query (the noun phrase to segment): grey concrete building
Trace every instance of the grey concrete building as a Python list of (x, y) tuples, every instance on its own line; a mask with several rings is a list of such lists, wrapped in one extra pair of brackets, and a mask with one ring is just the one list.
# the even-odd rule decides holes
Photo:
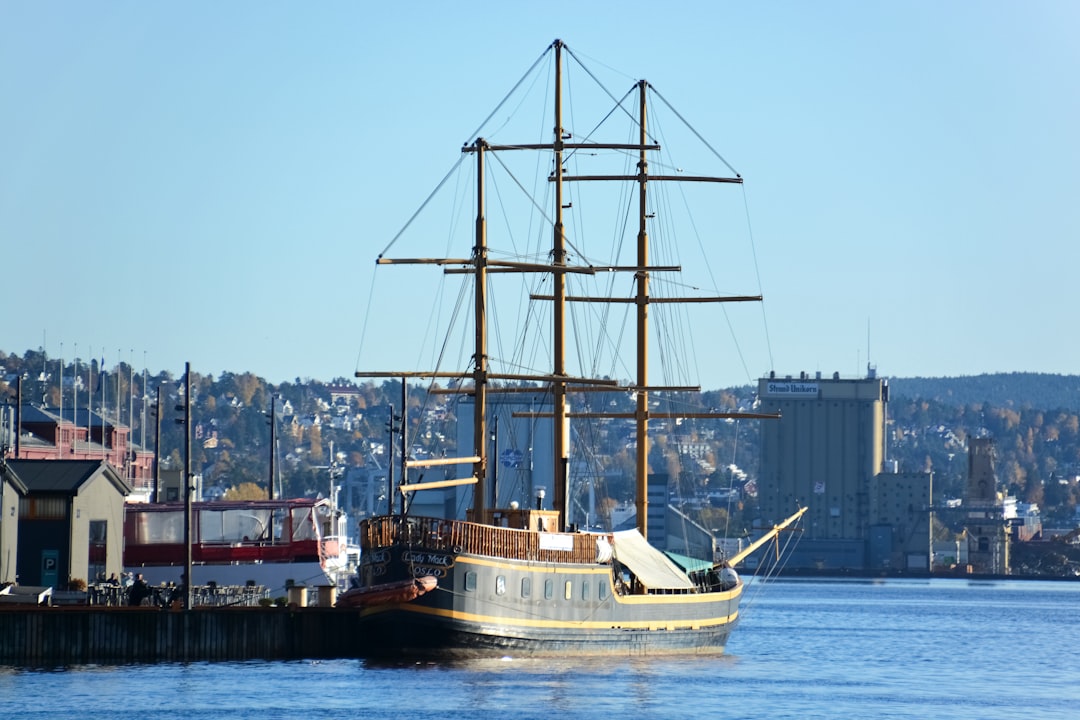
[(819, 374), (761, 378), (758, 389), (762, 412), (780, 412), (781, 419), (763, 421), (758, 496), (762, 524), (770, 527), (792, 513), (799, 505), (807, 505), (803, 534), (789, 561), (788, 567), (830, 570), (929, 569), (929, 512), (933, 479), (927, 474), (896, 474), (886, 461), (886, 428), (889, 382), (872, 372), (862, 378), (823, 377)]
[(922, 572), (929, 572), (931, 559), (931, 507), (933, 492), (933, 474), (924, 472), (902, 473), (882, 472), (870, 480), (870, 533), (867, 562), (868, 568)]

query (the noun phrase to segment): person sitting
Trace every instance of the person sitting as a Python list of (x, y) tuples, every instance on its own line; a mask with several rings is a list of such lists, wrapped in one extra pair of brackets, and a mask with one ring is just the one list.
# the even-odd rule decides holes
[(150, 588), (144, 579), (142, 573), (136, 574), (134, 582), (129, 590), (128, 597), (128, 602), (129, 606), (140, 606), (145, 599), (150, 596)]

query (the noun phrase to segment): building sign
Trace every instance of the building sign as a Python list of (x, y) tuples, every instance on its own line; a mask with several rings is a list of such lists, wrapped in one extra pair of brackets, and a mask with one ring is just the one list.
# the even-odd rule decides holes
[(793, 381), (769, 381), (766, 386), (766, 393), (769, 395), (781, 396), (816, 397), (819, 392), (819, 387), (817, 383)]
[(539, 545), (540, 549), (545, 550), (572, 551), (574, 546), (573, 543), (573, 536), (568, 534), (557, 534), (540, 532)]
[(43, 549), (41, 552), (42, 565), (41, 563), (41, 580), (40, 585), (45, 586), (50, 586), (55, 588), (58, 584), (59, 578), (59, 551), (54, 549)]

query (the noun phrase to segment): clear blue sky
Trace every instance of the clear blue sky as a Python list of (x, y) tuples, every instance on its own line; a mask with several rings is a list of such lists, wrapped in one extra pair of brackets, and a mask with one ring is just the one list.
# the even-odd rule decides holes
[[(1000, 371), (1077, 372), (1080, 342), (1074, 328), (1080, 242), (1080, 4), (1070, 0), (915, 2), (477, 2), (0, 2), (0, 239), (4, 307), (0, 349), (20, 353), (43, 345), (50, 356), (101, 357), (180, 373), (186, 360), (199, 372), (252, 371), (272, 381), (350, 376), (356, 368), (373, 259), (453, 163), (463, 142), (553, 38), (631, 77), (647, 77), (745, 176), (775, 370), (855, 374), (871, 359), (885, 376), (955, 376)], [(747, 377), (704, 365), (701, 381), (707, 388), (746, 383)], [(364, 359), (381, 366), (376, 348)]]

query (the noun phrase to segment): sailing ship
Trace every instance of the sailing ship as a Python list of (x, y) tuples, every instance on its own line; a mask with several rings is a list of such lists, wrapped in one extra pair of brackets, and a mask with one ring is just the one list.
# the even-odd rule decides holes
[[(471, 158), (475, 168), (475, 228), (469, 257), (392, 259), (380, 254), (376, 265), (432, 265), (465, 277), (473, 318), (470, 370), (356, 371), (356, 377), (400, 379), (403, 398), (400, 417), (391, 412), (390, 426), (400, 421), (402, 473), (396, 484), (391, 476), (387, 512), (360, 523), (361, 562), (355, 586), (339, 598), (339, 606), (357, 609), (369, 655), (624, 655), (721, 652), (738, 620), (744, 583), (733, 567), (797, 522), (801, 509), (734, 556), (681, 565), (649, 543), (649, 424), (695, 418), (714, 420), (774, 417), (753, 412), (659, 411), (657, 398), (700, 394), (700, 387), (649, 384), (649, 310), (678, 301), (652, 292), (657, 275), (679, 273), (680, 266), (652, 264), (649, 225), (654, 218), (648, 191), (660, 183), (741, 183), (741, 178), (652, 171), (649, 161), (661, 149), (646, 128), (647, 81), (637, 81), (624, 99), (617, 99), (604, 117), (629, 116), (634, 134), (615, 143), (595, 140), (603, 121), (579, 140), (566, 127), (563, 108), (564, 65), (578, 58), (558, 39), (544, 51), (554, 72), (554, 129), (548, 142), (499, 144), (479, 136), (462, 147), (462, 158)], [(587, 522), (572, 522), (570, 481), (572, 444), (571, 419), (632, 423), (635, 458), (636, 529), (594, 532)], [(550, 245), (539, 260), (503, 260), (488, 243), (486, 165), (503, 164), (502, 154), (543, 153), (551, 163), (543, 185), (550, 190), (547, 210), (539, 210)], [(550, 370), (510, 373), (494, 366), (491, 347), (498, 306), (490, 300), (493, 281), (509, 274), (541, 279), (528, 299), (550, 310)], [(571, 374), (567, 362), (572, 304), (621, 303), (633, 318), (635, 369), (632, 381), (613, 381), (609, 374)], [(632, 188), (622, 201), (636, 219), (624, 233), (637, 239), (630, 263), (573, 262), (588, 255), (568, 237), (566, 214), (581, 199), (567, 188), (592, 181)], [(432, 381), (432, 392), (464, 395), (471, 414), (471, 453), (464, 457), (421, 456), (407, 440), (408, 380)], [(491, 408), (496, 397), (516, 394), (541, 399), (532, 410), (519, 410), (512, 415), (547, 428), (520, 450), (499, 454)], [(471, 488), (471, 506), (462, 518), (418, 512), (415, 498), (422, 493), (457, 493)], [(530, 497), (509, 500), (494, 471), (500, 464), (547, 470), (548, 479), (531, 477)], [(575, 295), (574, 279), (598, 276), (628, 278), (629, 292), (599, 296)], [(571, 174), (569, 166), (602, 155), (624, 158), (630, 169), (616, 174)], [(620, 412), (601, 402), (599, 411), (577, 397), (611, 397), (608, 392), (631, 400), (634, 410)], [(464, 477), (423, 480), (431, 469), (465, 468)], [(762, 299), (758, 296), (691, 297), (687, 302), (738, 302)], [(551, 446), (538, 456), (534, 443)]]

